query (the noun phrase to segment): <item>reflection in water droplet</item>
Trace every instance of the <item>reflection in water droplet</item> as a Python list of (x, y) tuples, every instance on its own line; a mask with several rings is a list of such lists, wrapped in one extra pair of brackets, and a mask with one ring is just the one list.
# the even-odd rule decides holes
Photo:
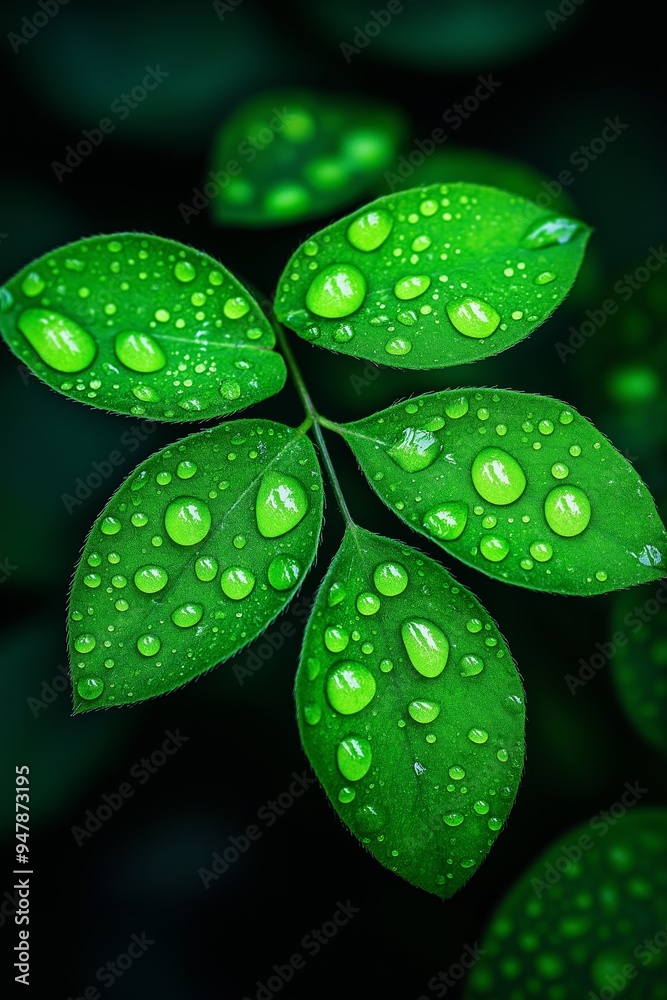
[(362, 737), (347, 737), (338, 744), (336, 755), (338, 767), (343, 777), (350, 781), (357, 781), (363, 778), (368, 772), (372, 763), (372, 751), (369, 741)]
[(419, 673), (426, 677), (436, 677), (442, 672), (447, 662), (449, 651), (449, 643), (447, 638), (441, 630), (431, 622), (423, 619), (415, 619), (404, 623), (401, 630), (402, 639), (411, 663)]
[(162, 590), (166, 585), (168, 581), (168, 574), (162, 567), (152, 565), (139, 568), (134, 575), (134, 582), (136, 587), (142, 592), (148, 594), (156, 593)]
[(337, 653), (342, 652), (349, 645), (349, 633), (345, 628), (338, 626), (330, 626), (325, 630), (324, 637), (324, 642), (327, 649), (332, 652)]
[(437, 458), (443, 448), (432, 433), (428, 431), (411, 427), (407, 427), (391, 446), (387, 449), (387, 453), (400, 468), (411, 473), (421, 471), (429, 467)]
[(278, 537), (293, 529), (305, 516), (308, 506), (307, 496), (301, 483), (293, 477), (281, 473), (270, 471), (265, 474), (259, 489), (256, 502), (256, 518), (259, 531), (266, 538)]
[(143, 634), (137, 641), (137, 648), (140, 653), (147, 657), (151, 657), (157, 654), (161, 647), (161, 643), (158, 637), (150, 634)]
[(182, 628), (187, 628), (198, 624), (204, 614), (204, 609), (202, 605), (195, 603), (187, 603), (174, 610), (171, 617), (174, 624)]
[(470, 338), (483, 339), (494, 333), (500, 322), (500, 315), (490, 304), (482, 300), (467, 297), (455, 302), (448, 303), (446, 307), (448, 317), (457, 331)]
[(468, 733), (468, 739), (472, 742), (480, 745), (486, 743), (488, 740), (488, 732), (479, 728), (473, 728)]
[(428, 724), (432, 722), (439, 716), (441, 709), (440, 705), (434, 702), (421, 699), (412, 701), (408, 706), (408, 713), (415, 722), (422, 724)]
[(549, 493), (544, 504), (545, 517), (550, 528), (557, 534), (563, 537), (573, 537), (584, 531), (590, 521), (591, 511), (589, 499), (581, 489), (575, 486), (557, 486)]
[(195, 573), (198, 579), (204, 582), (210, 582), (217, 576), (218, 568), (218, 563), (213, 557), (203, 556), (197, 559), (195, 563)]
[(165, 513), (165, 529), (170, 538), (179, 545), (188, 546), (197, 544), (205, 538), (211, 528), (211, 514), (207, 505), (202, 501), (193, 497), (180, 497), (170, 503)]
[(482, 498), (497, 505), (505, 505), (513, 502), (521, 496), (526, 486), (526, 478), (522, 468), (515, 458), (506, 452), (498, 448), (488, 448), (482, 450), (476, 457), (472, 466), (471, 474), (474, 487)]
[(360, 614), (367, 616), (374, 615), (380, 609), (381, 603), (377, 595), (371, 592), (364, 592), (359, 594), (356, 601), (356, 607)]
[(87, 701), (91, 701), (100, 697), (104, 689), (104, 682), (100, 679), (89, 675), (88, 677), (80, 678), (77, 683), (77, 691), (80, 697)]
[(387, 597), (396, 596), (402, 593), (406, 588), (408, 584), (408, 575), (405, 569), (401, 564), (393, 562), (387, 562), (376, 566), (374, 573), (374, 584), (379, 593)]
[(355, 219), (347, 229), (347, 238), (353, 247), (364, 252), (374, 251), (386, 241), (393, 227), (393, 220), (390, 214), (381, 208), (367, 212)]
[(194, 265), (188, 261), (178, 260), (174, 266), (173, 272), (176, 279), (183, 283), (188, 283), (192, 281), (196, 278), (196, 271)]
[(121, 528), (121, 524), (119, 520), (112, 516), (106, 516), (102, 521), (100, 525), (100, 530), (107, 535), (114, 535), (119, 532)]
[(480, 540), (479, 546), (481, 554), (490, 562), (500, 562), (507, 556), (510, 550), (510, 546), (506, 539), (497, 536), (485, 535)]
[(468, 518), (468, 507), (466, 503), (456, 501), (441, 505), (429, 511), (424, 515), (422, 524), (434, 537), (443, 540), (453, 540), (459, 537), (465, 529)]
[(342, 318), (355, 312), (363, 303), (366, 292), (366, 282), (362, 273), (354, 265), (344, 264), (333, 264), (320, 271), (313, 280), (306, 294), (306, 305), (311, 312), (324, 318)]
[(464, 816), (460, 813), (453, 811), (443, 815), (443, 820), (445, 824), (451, 827), (455, 827), (460, 825), (464, 820)]
[(431, 278), (426, 275), (412, 275), (400, 279), (395, 285), (393, 290), (397, 298), (404, 301), (411, 300), (420, 296), (426, 292), (430, 286), (431, 282)]
[(117, 357), (127, 368), (140, 373), (150, 373), (158, 371), (166, 365), (166, 357), (160, 345), (149, 334), (130, 331), (121, 331), (115, 338), (114, 346)]
[(524, 236), (521, 242), (521, 246), (526, 249), (539, 249), (569, 242), (580, 228), (578, 222), (565, 217), (555, 217), (532, 226)]
[(461, 396), (454, 399), (445, 406), (445, 414), (451, 419), (459, 419), (467, 413), (469, 409), (469, 403), (467, 397)]
[(477, 675), (483, 671), (484, 667), (484, 663), (482, 659), (472, 654), (468, 654), (461, 659), (460, 664), (460, 674), (465, 677)]
[(355, 714), (367, 706), (374, 697), (376, 689), (376, 682), (370, 671), (364, 666), (354, 661), (341, 661), (329, 673), (326, 683), (327, 697), (332, 707), (341, 714), (346, 715)]
[(95, 358), (97, 348), (95, 342), (89, 333), (72, 320), (58, 313), (49, 310), (30, 308), (21, 313), (17, 322), (18, 327), (42, 360), (50, 367), (59, 372), (72, 373), (81, 371), (89, 366)]
[(530, 545), (529, 551), (531, 555), (536, 561), (541, 563), (549, 561), (553, 555), (553, 547), (547, 542), (535, 542)]
[(307, 724), (312, 726), (318, 724), (322, 716), (322, 711), (321, 706), (317, 703), (312, 702), (304, 704), (304, 718)]
[(241, 567), (234, 566), (223, 571), (220, 582), (223, 593), (229, 598), (236, 601), (245, 599), (252, 591), (255, 585), (255, 578), (252, 572), (248, 569)]
[(290, 589), (298, 583), (301, 573), (301, 564), (293, 557), (286, 554), (278, 554), (273, 559), (269, 565), (267, 573), (269, 582), (274, 589), (280, 591), (285, 591)]

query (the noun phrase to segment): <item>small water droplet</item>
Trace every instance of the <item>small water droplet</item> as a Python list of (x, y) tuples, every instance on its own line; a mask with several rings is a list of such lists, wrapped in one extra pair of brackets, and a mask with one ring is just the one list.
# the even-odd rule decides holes
[(177, 465), (176, 473), (179, 478), (184, 480), (192, 478), (197, 473), (197, 467), (194, 462), (187, 460), (183, 460)]
[(368, 773), (372, 763), (372, 751), (369, 741), (362, 737), (347, 737), (338, 744), (336, 752), (336, 757), (339, 770), (343, 777), (350, 781), (359, 781)]
[(193, 264), (188, 261), (182, 260), (178, 260), (174, 266), (173, 270), (174, 276), (179, 282), (186, 283), (193, 281), (196, 277), (196, 270)]
[(127, 368), (140, 373), (151, 373), (161, 370), (166, 364), (166, 356), (157, 341), (148, 334), (131, 331), (122, 331), (117, 334), (114, 343), (115, 352), (118, 358)]
[(395, 285), (393, 290), (396, 297), (403, 301), (415, 299), (425, 293), (431, 285), (431, 278), (426, 275), (412, 275), (400, 279)]
[(487, 731), (479, 728), (473, 728), (468, 733), (468, 739), (472, 742), (480, 745), (486, 743), (489, 737)]
[(497, 505), (506, 505), (515, 501), (523, 494), (526, 486), (526, 477), (522, 468), (515, 458), (506, 452), (498, 448), (488, 448), (482, 450), (476, 457), (472, 466), (471, 474), (474, 487), (482, 498)]
[(359, 613), (365, 616), (370, 616), (375, 614), (380, 609), (381, 603), (377, 595), (371, 592), (364, 592), (359, 594), (356, 600), (356, 606)]
[(297, 584), (301, 575), (301, 565), (294, 557), (287, 554), (279, 554), (274, 557), (269, 565), (267, 573), (269, 582), (274, 589), (280, 591), (285, 591), (290, 589)]
[(380, 247), (386, 240), (391, 232), (393, 225), (393, 220), (390, 214), (382, 209), (369, 211), (356, 218), (349, 226), (347, 232), (347, 238), (353, 247), (363, 252), (371, 252)]
[(543, 285), (552, 282), (556, 279), (556, 274), (549, 271), (539, 273), (535, 279), (536, 284)]
[(346, 595), (346, 589), (340, 582), (334, 582), (331, 586), (327, 598), (327, 603), (329, 607), (333, 607), (343, 601)]
[(238, 382), (232, 379), (227, 379), (222, 382), (220, 386), (220, 393), (223, 398), (232, 401), (238, 399), (241, 395), (241, 387)]
[(453, 540), (459, 537), (466, 527), (468, 516), (468, 507), (466, 503), (460, 502), (452, 502), (435, 507), (423, 516), (422, 524), (434, 537), (444, 540)]
[(340, 626), (330, 626), (325, 630), (324, 637), (324, 642), (327, 649), (331, 652), (338, 653), (344, 651), (349, 643), (349, 632), (344, 628)]
[(203, 556), (197, 559), (195, 563), (195, 573), (198, 579), (204, 582), (210, 582), (217, 576), (218, 568), (218, 563), (213, 557)]
[(239, 601), (244, 599), (253, 591), (255, 584), (255, 578), (252, 572), (248, 569), (242, 567), (234, 566), (226, 569), (222, 574), (220, 583), (223, 593), (229, 598), (235, 601)]
[(156, 636), (148, 633), (139, 637), (136, 644), (139, 652), (146, 657), (151, 657), (157, 654), (161, 647), (161, 640)]
[(526, 249), (540, 249), (569, 242), (580, 228), (578, 222), (565, 217), (555, 217), (531, 226), (521, 241), (521, 246)]
[(88, 677), (80, 678), (77, 683), (77, 691), (80, 697), (88, 702), (96, 699), (102, 695), (104, 688), (104, 682), (100, 679), (89, 675)]
[(202, 501), (193, 497), (180, 497), (170, 503), (165, 513), (165, 529), (170, 538), (179, 545), (190, 546), (197, 544), (205, 538), (211, 528), (211, 514), (207, 505)]
[(506, 539), (497, 536), (485, 535), (480, 540), (479, 546), (481, 554), (490, 562), (500, 562), (507, 556), (510, 550), (510, 546)]
[(96, 645), (95, 637), (89, 634), (84, 634), (77, 638), (74, 643), (74, 647), (77, 652), (84, 654), (92, 651)]
[(500, 315), (490, 304), (482, 300), (466, 297), (455, 302), (448, 303), (446, 307), (447, 314), (452, 324), (458, 332), (468, 337), (478, 339), (485, 338), (494, 333), (500, 322)]
[(568, 466), (563, 463), (554, 463), (551, 468), (551, 473), (554, 478), (558, 479), (562, 479), (566, 478), (569, 474), (569, 470)]
[(385, 352), (393, 356), (406, 356), (412, 349), (412, 342), (408, 339), (401, 337), (394, 337), (387, 341), (385, 345)]
[(445, 824), (451, 827), (456, 827), (464, 822), (464, 816), (458, 812), (453, 811), (443, 815), (443, 820)]
[(149, 594), (157, 593), (163, 589), (168, 582), (168, 574), (163, 568), (155, 565), (142, 566), (137, 570), (134, 576), (134, 583), (138, 590), (144, 593)]
[(547, 542), (535, 542), (530, 545), (529, 550), (531, 555), (536, 561), (541, 563), (549, 561), (553, 555), (553, 547)]
[(551, 490), (546, 499), (544, 505), (545, 517), (550, 528), (557, 534), (563, 537), (574, 537), (584, 531), (590, 521), (591, 509), (589, 500), (583, 490), (574, 486), (559, 486)]
[(460, 664), (460, 674), (465, 677), (478, 675), (484, 670), (484, 661), (479, 657), (472, 654), (468, 654), (461, 659)]
[(267, 538), (273, 538), (281, 536), (294, 528), (305, 516), (308, 506), (307, 496), (301, 483), (293, 477), (277, 472), (269, 471), (264, 476), (256, 499), (256, 519), (260, 533)]
[(429, 678), (438, 676), (445, 668), (449, 652), (449, 643), (447, 638), (441, 630), (431, 622), (423, 619), (415, 619), (404, 623), (401, 630), (402, 639), (411, 663), (418, 672), (424, 676)]
[(419, 699), (411, 702), (408, 706), (408, 712), (411, 718), (416, 722), (422, 724), (429, 724), (434, 721), (439, 716), (441, 709), (440, 705), (435, 702)]
[(450, 778), (454, 780), (462, 780), (465, 776), (465, 770), (461, 767), (457, 765), (454, 765), (449, 768), (448, 773)]
[(408, 575), (406, 570), (401, 564), (394, 562), (387, 562), (376, 566), (374, 573), (374, 584), (379, 593), (387, 597), (396, 596), (402, 593), (406, 588), (408, 584)]
[(368, 668), (354, 661), (342, 661), (331, 669), (326, 682), (327, 697), (332, 707), (341, 714), (346, 715), (356, 714), (368, 705), (375, 695), (376, 687), (375, 679)]
[(452, 419), (458, 419), (465, 415), (469, 409), (469, 403), (467, 397), (461, 396), (446, 405), (445, 410), (445, 414)]
[(413, 473), (426, 469), (436, 460), (443, 448), (433, 434), (428, 431), (407, 426), (393, 444), (387, 449), (387, 453), (397, 465), (405, 471)]
[(174, 610), (171, 617), (174, 624), (181, 628), (186, 628), (191, 627), (199, 623), (204, 613), (204, 609), (202, 605), (197, 603), (186, 603)]

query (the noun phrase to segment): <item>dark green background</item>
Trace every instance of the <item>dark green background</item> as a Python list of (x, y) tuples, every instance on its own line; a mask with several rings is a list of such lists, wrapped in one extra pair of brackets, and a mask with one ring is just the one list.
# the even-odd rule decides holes
[[(431, 996), (427, 981), (481, 936), (489, 914), (520, 873), (552, 840), (620, 798), (625, 781), (642, 781), (652, 805), (665, 802), (664, 761), (635, 733), (618, 702), (607, 666), (573, 697), (563, 680), (610, 638), (613, 597), (563, 598), (506, 587), (448, 560), (448, 568), (476, 593), (501, 627), (524, 678), (528, 702), (527, 772), (507, 828), (470, 886), (445, 905), (386, 872), (348, 835), (316, 786), (297, 801), (228, 872), (205, 890), (196, 872), (255, 820), (257, 811), (307, 766), (298, 742), (292, 694), (303, 616), (282, 616), (297, 627), (282, 649), (240, 686), (231, 662), (181, 691), (135, 708), (72, 719), (68, 689), (58, 680), (52, 705), (29, 708), (65, 663), (65, 609), (70, 576), (89, 527), (108, 497), (139, 460), (186, 430), (95, 412), (46, 389), (1, 349), (0, 414), (3, 430), (0, 558), (13, 568), (0, 587), (5, 623), (0, 680), (0, 816), (7, 835), (15, 764), (31, 765), (33, 890), (31, 932), (34, 996), (76, 997), (95, 982), (96, 969), (126, 950), (131, 935), (145, 933), (156, 942), (112, 988), (118, 997), (202, 1000), (255, 996), (256, 984), (299, 950), (303, 936), (332, 917), (339, 901), (351, 900), (361, 911), (281, 992), (288, 998)], [(646, 258), (665, 236), (662, 30), (653, 4), (640, 0), (620, 12), (588, 0), (552, 32), (541, 4), (494, 3), (511, 36), (522, 33), (530, 10), (541, 35), (505, 58), (484, 53), (485, 40), (498, 41), (498, 28), (480, 14), (466, 66), (434, 68), (445, 5), (413, 0), (402, 63), (381, 59), (373, 44), (346, 64), (339, 47), (369, 15), (363, 3), (343, 34), (317, 23), (329, 4), (288, 5), (246, 0), (220, 21), (211, 5), (71, 0), (16, 54), (5, 36), (38, 10), (37, 4), (5, 2), (0, 13), (3, 154), (0, 198), (0, 280), (56, 245), (96, 233), (132, 229), (172, 237), (207, 251), (266, 293), (271, 293), (289, 255), (321, 223), (253, 231), (211, 228), (205, 212), (186, 226), (177, 209), (204, 177), (211, 132), (240, 101), (265, 87), (295, 85), (382, 98), (402, 108), (409, 119), (408, 150), (442, 124), (442, 113), (475, 90), (477, 75), (492, 72), (502, 85), (442, 148), (465, 145), (523, 160), (551, 179), (568, 166), (571, 153), (600, 133), (605, 118), (618, 116), (630, 126), (567, 190), (581, 217), (596, 229), (590, 249), (599, 264), (588, 302), (576, 294), (528, 341), (494, 359), (450, 371), (401, 374), (332, 355), (297, 341), (295, 349), (322, 412), (334, 420), (356, 419), (415, 391), (467, 385), (501, 386), (565, 398), (596, 423), (632, 459), (665, 513), (664, 420), (665, 369), (658, 318), (645, 340), (623, 343), (624, 320), (642, 299), (630, 303), (564, 364), (553, 347), (610, 295), (615, 281)], [(142, 80), (145, 66), (159, 63), (171, 77), (59, 184), (50, 165), (106, 114), (111, 101)], [(364, 485), (350, 454), (335, 439), (330, 445), (353, 513), (364, 526), (432, 550), (390, 515)], [(625, 361), (653, 367), (662, 387), (652, 399), (620, 403), (608, 391), (609, 373)], [(95, 835), (77, 847), (70, 829), (128, 780), (136, 792)], [(61, 498), (118, 449), (125, 462), (69, 514)], [(342, 523), (330, 500), (324, 543), (300, 597), (310, 599), (341, 537)], [(189, 741), (141, 786), (131, 767), (161, 747), (166, 730), (179, 730)], [(252, 413), (300, 423), (300, 406), (290, 386)], [(11, 888), (11, 838), (3, 841), (0, 895)], [(2, 945), (16, 943), (8, 905), (0, 911)], [(10, 958), (2, 968), (2, 985), (12, 979)], [(243, 665), (258, 643), (233, 661)], [(656, 588), (636, 593), (640, 605)]]

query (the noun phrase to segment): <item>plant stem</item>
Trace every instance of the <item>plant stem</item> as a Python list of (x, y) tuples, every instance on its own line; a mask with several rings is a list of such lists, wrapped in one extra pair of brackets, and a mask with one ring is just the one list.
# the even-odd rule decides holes
[(336, 498), (337, 503), (347, 527), (354, 529), (356, 526), (352, 518), (322, 433), (322, 426), (326, 426), (332, 429), (336, 429), (338, 425), (333, 424), (325, 418), (321, 418), (317, 411), (292, 351), (284, 330), (280, 324), (276, 324), (276, 331), (278, 340), (298, 393), (307, 415), (307, 419), (305, 423), (312, 422), (313, 429), (322, 458)]

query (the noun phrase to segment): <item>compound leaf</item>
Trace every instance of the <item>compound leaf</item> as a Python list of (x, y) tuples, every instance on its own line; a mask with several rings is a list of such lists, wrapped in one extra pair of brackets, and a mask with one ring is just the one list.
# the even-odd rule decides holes
[(323, 582), (308, 624), (295, 686), (300, 737), (311, 764), (340, 817), (381, 863), (414, 884), (445, 898), (452, 895), (477, 869), (506, 819), (517, 792), (524, 759), (524, 707), (521, 680), (499, 632), (477, 600), (456, 582), (439, 564), (403, 544), (357, 528), (349, 528)]
[(151, 456), (126, 480), (108, 504), (91, 531), (75, 575), (70, 599), (69, 640), (75, 711), (131, 703), (170, 691), (228, 658), (260, 634), (291, 599), (314, 558), (322, 524), (322, 480), (315, 449), (303, 432), (269, 420), (232, 421), (191, 436)]
[(214, 221), (224, 224), (251, 226), (283, 225), (331, 212), (353, 201), (371, 188), (394, 161), (405, 129), (402, 117), (396, 110), (364, 99), (291, 91), (264, 92), (240, 107), (223, 125), (215, 136), (208, 184), (212, 190), (211, 211)]
[(435, 184), (385, 196), (321, 231), (296, 251), (281, 278), (276, 299), (276, 316), (303, 338), (342, 353), (397, 367), (416, 369), (440, 368), (467, 362), (498, 353), (524, 338), (543, 322), (564, 299), (576, 278), (590, 232), (587, 226), (538, 207), (520, 196), (476, 184), (457, 183), (445, 185)]
[(155, 420), (184, 421), (227, 415), (277, 393), (283, 387), (287, 373), (281, 356), (271, 350), (275, 343), (274, 330), (257, 303), (239, 281), (210, 256), (172, 240), (145, 234), (119, 233), (79, 240), (46, 254), (19, 272), (0, 291), (0, 330), (13, 352), (42, 380), (65, 395), (96, 407)]
[(645, 1000), (658, 1000), (665, 994), (665, 926), (667, 922), (667, 809), (633, 807), (647, 790), (637, 781), (622, 788), (619, 800), (578, 827), (563, 832), (516, 883), (497, 908), (484, 935), (463, 994), (466, 1000), (516, 996), (611, 998), (622, 995), (630, 979), (637, 980), (625, 996)]
[(663, 577), (667, 563), (667, 536), (648, 490), (630, 464), (588, 420), (556, 399), (506, 390), (470, 389), (444, 391), (418, 397), (338, 428), (349, 443), (375, 492), (403, 521), (464, 562), (493, 577), (531, 589), (575, 595), (599, 594)]

